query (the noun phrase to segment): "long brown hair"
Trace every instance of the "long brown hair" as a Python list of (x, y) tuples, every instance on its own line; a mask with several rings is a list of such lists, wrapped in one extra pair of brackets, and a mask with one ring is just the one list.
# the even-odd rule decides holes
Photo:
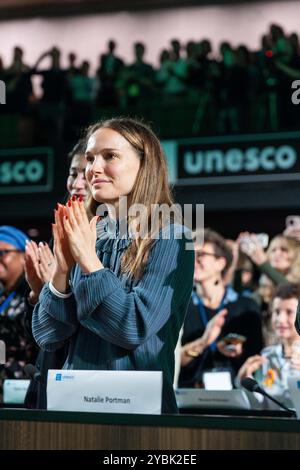
[[(168, 177), (167, 166), (164, 153), (158, 139), (151, 129), (142, 122), (132, 118), (118, 117), (96, 123), (89, 128), (87, 132), (87, 141), (99, 128), (108, 128), (117, 132), (125, 138), (135, 150), (140, 159), (140, 166), (134, 186), (128, 198), (128, 207), (134, 204), (142, 204), (145, 206), (147, 231), (147, 236), (142, 238), (138, 237), (133, 237), (132, 242), (124, 253), (121, 262), (121, 271), (130, 275), (136, 279), (140, 278), (146, 265), (153, 240), (153, 233), (163, 226), (163, 221), (161, 215), (159, 218), (159, 226), (154, 229), (151, 225), (151, 205), (163, 205), (173, 206), (173, 198), (168, 183)], [(93, 217), (96, 213), (99, 203), (90, 196), (87, 201), (87, 211)], [(136, 216), (127, 222), (136, 234), (140, 228), (139, 224), (134, 224)]]

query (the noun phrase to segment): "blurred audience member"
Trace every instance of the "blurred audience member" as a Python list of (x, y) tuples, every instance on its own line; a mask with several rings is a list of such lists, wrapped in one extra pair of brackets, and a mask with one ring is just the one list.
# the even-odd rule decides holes
[(90, 63), (87, 61), (83, 61), (76, 74), (69, 77), (69, 83), (71, 99), (70, 98), (69, 115), (68, 120), (73, 128), (74, 136), (78, 130), (78, 129), (83, 128), (88, 126), (92, 120), (93, 112), (93, 104), (96, 92), (96, 79), (89, 75)]
[[(179, 387), (203, 387), (203, 372), (215, 369), (229, 370), (233, 378), (246, 358), (260, 351), (262, 344), (262, 335), (261, 318), (258, 306), (252, 299), (238, 295), (231, 287), (225, 285), (224, 279), (233, 259), (232, 253), (224, 238), (214, 231), (208, 229), (204, 230), (204, 243), (201, 247), (198, 243), (200, 232), (194, 234), (196, 256), (194, 278), (195, 287), (184, 324), (182, 340), (181, 365), (182, 366), (179, 378)], [(233, 341), (229, 346), (225, 337), (229, 334), (241, 335), (239, 341)]]
[(9, 378), (9, 379), (26, 378), (24, 371), (24, 366), (28, 363), (35, 361), (37, 350), (34, 344), (26, 334), (25, 321), (27, 286), (24, 274), (24, 267), (25, 245), (27, 238), (26, 234), (14, 227), (10, 226), (0, 226), (0, 339), (4, 341), (6, 345), (6, 363), (2, 369), (0, 375), (2, 379)]
[[(249, 256), (253, 263), (257, 266), (261, 273), (265, 274), (271, 279), (274, 284), (278, 284), (287, 281), (296, 283), (300, 281), (300, 244), (294, 239), (282, 235), (278, 235), (272, 239), (267, 250), (265, 251), (256, 235), (248, 232), (242, 232), (238, 238), (238, 242), (242, 251)], [(246, 239), (248, 243), (244, 243)]]
[(109, 40), (107, 44), (107, 52), (100, 56), (100, 62), (99, 67), (97, 70), (97, 76), (99, 83), (99, 89), (98, 94), (96, 99), (97, 103), (101, 106), (115, 106), (119, 104), (119, 99), (117, 89), (117, 82), (119, 78), (121, 72), (124, 66), (123, 60), (117, 56), (116, 57), (115, 51), (117, 47), (117, 43), (113, 40)]
[[(31, 74), (37, 74), (42, 76), (43, 78), (42, 84), (43, 92), (39, 108), (39, 121), (41, 125), (41, 129), (44, 133), (43, 138), (43, 142), (54, 144), (59, 141), (62, 136), (65, 110), (65, 102), (69, 95), (67, 72), (60, 66), (61, 53), (59, 49), (54, 47), (49, 51), (47, 51), (40, 56), (35, 65), (31, 71)], [(41, 70), (39, 67), (41, 62), (48, 56), (51, 60), (50, 68)]]
[[(294, 370), (300, 370), (300, 349), (299, 336), (295, 327), (295, 323), (297, 307), (300, 296), (300, 284), (283, 284), (278, 286), (275, 292), (270, 306), (271, 316), (271, 325), (277, 340), (276, 344), (263, 349), (260, 354), (248, 358), (241, 368), (238, 373), (238, 379), (240, 380), (245, 377), (254, 377), (266, 391), (273, 396), (283, 402), (287, 406), (293, 406), (290, 399), (287, 382), (287, 377)], [(270, 403), (266, 399), (264, 405)]]

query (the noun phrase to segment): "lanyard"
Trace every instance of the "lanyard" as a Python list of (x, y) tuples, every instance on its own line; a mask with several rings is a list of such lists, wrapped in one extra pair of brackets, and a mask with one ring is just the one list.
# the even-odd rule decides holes
[(4, 312), (12, 299), (13, 299), (16, 293), (14, 290), (1, 304), (0, 307), (0, 315), (4, 315)]
[[(205, 329), (208, 323), (208, 319), (206, 309), (201, 298), (195, 293), (193, 294), (194, 298), (194, 301), (197, 305), (199, 314), (202, 322), (204, 326)], [(220, 312), (224, 307), (227, 302), (226, 303), (227, 295), (227, 288), (225, 288), (225, 292), (220, 305), (219, 306), (216, 310), (216, 314)], [(217, 345), (215, 340), (209, 347), (209, 349), (213, 352), (217, 349)]]

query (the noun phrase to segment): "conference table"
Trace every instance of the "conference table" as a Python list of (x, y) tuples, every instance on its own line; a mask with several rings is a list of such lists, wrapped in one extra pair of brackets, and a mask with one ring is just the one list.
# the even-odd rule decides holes
[(152, 415), (67, 412), (1, 408), (0, 413), (0, 450), (69, 450), (73, 449), (86, 450), (189, 450), (247, 450), (260, 449), (293, 450), (300, 449), (300, 420), (288, 418), (212, 415)]

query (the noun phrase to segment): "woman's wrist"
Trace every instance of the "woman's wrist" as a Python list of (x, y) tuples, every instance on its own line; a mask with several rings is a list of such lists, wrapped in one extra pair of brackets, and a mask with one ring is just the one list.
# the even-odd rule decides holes
[(32, 290), (31, 290), (28, 296), (28, 301), (31, 306), (37, 305), (35, 304), (37, 303), (39, 298), (39, 293), (41, 292), (37, 293)]
[(267, 260), (267, 255), (263, 252), (255, 254), (252, 258), (251, 258), (254, 263), (258, 266), (260, 266), (264, 264), (268, 259)]
[(80, 267), (82, 272), (87, 274), (90, 273), (97, 271), (103, 268), (103, 265), (95, 253), (95, 255), (94, 256), (84, 260), (80, 261), (79, 264)]
[(200, 339), (188, 345), (186, 345), (185, 352), (185, 354), (189, 357), (194, 358), (200, 356), (203, 352), (206, 346), (205, 342), (201, 337)]
[(66, 273), (64, 272), (55, 271), (52, 276), (50, 281), (54, 288), (58, 291), (62, 293), (66, 293), (69, 289), (69, 272)]

